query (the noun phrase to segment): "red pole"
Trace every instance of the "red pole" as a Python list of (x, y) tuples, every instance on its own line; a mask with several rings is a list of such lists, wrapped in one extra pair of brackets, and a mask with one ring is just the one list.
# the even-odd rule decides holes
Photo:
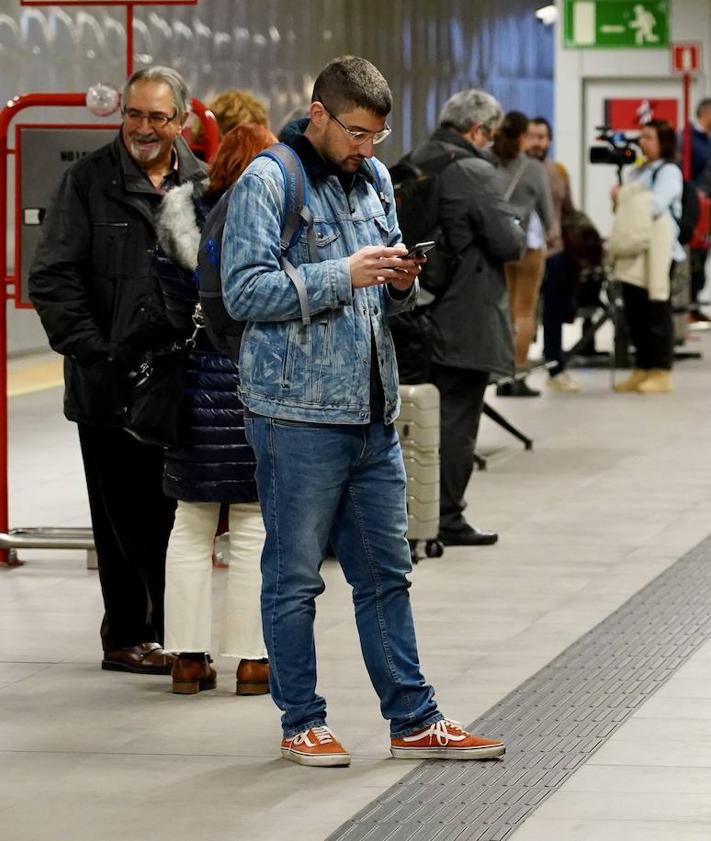
[(690, 95), (691, 75), (687, 72), (683, 76), (684, 104), (684, 124), (683, 143), (682, 164), (684, 177), (687, 181), (691, 179), (692, 135), (690, 117)]
[[(0, 534), (9, 532), (8, 420), (7, 373), (7, 305), (12, 296), (8, 293), (11, 286), (19, 282), (17, 277), (9, 275), (7, 260), (7, 234), (8, 210), (7, 179), (10, 125), (15, 116), (23, 109), (34, 106), (67, 106), (84, 107), (86, 102), (86, 93), (34, 93), (14, 97), (0, 113)], [(192, 108), (202, 123), (205, 136), (205, 153), (208, 160), (213, 156), (219, 144), (219, 132), (215, 116), (197, 99), (192, 99)], [(8, 550), (0, 548), (0, 564), (8, 563)], [(16, 173), (15, 189), (18, 189), (19, 181)]]
[[(7, 213), (8, 205), (7, 182), (8, 146), (8, 133), (10, 117), (6, 119), (6, 113), (12, 106), (12, 100), (0, 114), (0, 268), (3, 280), (2, 291), (0, 295), (0, 532), (5, 534), (9, 532), (8, 441), (7, 355), (7, 315), (8, 297), (7, 242)], [(8, 564), (9, 550), (0, 548), (0, 563)]]
[(133, 32), (134, 10), (133, 3), (126, 3), (126, 76), (127, 80), (133, 73), (134, 57), (134, 36)]

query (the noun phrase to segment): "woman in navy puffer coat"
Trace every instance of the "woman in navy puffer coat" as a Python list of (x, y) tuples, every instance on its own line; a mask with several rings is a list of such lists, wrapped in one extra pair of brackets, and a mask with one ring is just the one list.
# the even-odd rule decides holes
[[(255, 455), (245, 438), (243, 408), (237, 392), (239, 382), (237, 361), (214, 350), (203, 329), (198, 331), (196, 345), (188, 357), (185, 395), (180, 406), (183, 440), (165, 453), (164, 494), (179, 500), (166, 558), (165, 648), (180, 654), (172, 670), (174, 693), (189, 694), (216, 687), (216, 673), (210, 661), (212, 617), (212, 552), (221, 503), (230, 505), (229, 548), (230, 560), (224, 604), (220, 653), (240, 658), (237, 674), (237, 694), (260, 694), (268, 691), (268, 668), (262, 634), (260, 604), (260, 559), (265, 536), (254, 478)], [(276, 140), (263, 126), (244, 125), (227, 133), (209, 170), (209, 180), (200, 185), (186, 184), (172, 189), (163, 200), (157, 220), (161, 288), (172, 323), (189, 336), (198, 295), (192, 270), (196, 267), (201, 227), (210, 209), (258, 153)]]

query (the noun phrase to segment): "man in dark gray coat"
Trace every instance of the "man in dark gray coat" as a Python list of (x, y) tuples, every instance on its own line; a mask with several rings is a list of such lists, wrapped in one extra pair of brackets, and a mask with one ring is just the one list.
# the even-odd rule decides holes
[(157, 248), (154, 215), (165, 193), (179, 184), (204, 179), (204, 169), (180, 136), (190, 102), (184, 79), (172, 68), (156, 67), (138, 70), (127, 82), (122, 97), (123, 124), (114, 141), (80, 160), (67, 171), (47, 214), (29, 278), (30, 295), (54, 349), (65, 356), (65, 416), (77, 424), (84, 466), (105, 611), (101, 629), (104, 669), (149, 674), (169, 674), (174, 657), (163, 651), (163, 609), (166, 548), (173, 522), (175, 503), (162, 494), (163, 449), (139, 442), (123, 430), (125, 400), (131, 376), (146, 350), (163, 347), (175, 338), (158, 285), (158, 261), (166, 259)]
[(464, 518), (464, 494), (473, 469), (476, 437), (489, 377), (513, 374), (512, 336), (503, 263), (519, 259), (525, 247), (525, 235), (512, 208), (505, 202), (499, 174), (483, 153), (502, 115), (496, 99), (481, 91), (470, 89), (452, 96), (440, 114), (440, 126), (429, 140), (412, 153), (412, 162), (426, 172), (428, 161), (440, 160), (449, 152), (453, 160), (440, 174), (438, 217), (449, 251), (454, 254), (451, 282), (431, 312), (442, 338), (434, 350), (433, 381), (441, 394), (441, 478), (440, 537), (446, 545), (481, 545), (495, 543), (499, 535), (472, 527)]

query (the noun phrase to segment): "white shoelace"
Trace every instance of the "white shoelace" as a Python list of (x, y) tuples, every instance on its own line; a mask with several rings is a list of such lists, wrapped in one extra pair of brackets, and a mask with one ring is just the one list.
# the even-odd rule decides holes
[(303, 745), (310, 748), (316, 745), (309, 738), (309, 733), (313, 733), (319, 744), (327, 744), (335, 742), (335, 737), (330, 728), (325, 726), (314, 727), (307, 730), (294, 736), (292, 742), (292, 746)]
[[(432, 724), (425, 730), (410, 736), (404, 737), (405, 742), (418, 741), (429, 736), (430, 744), (436, 741), (440, 746), (445, 747), (451, 742), (459, 742), (465, 740), (467, 735), (458, 722), (447, 719), (442, 719)], [(450, 733), (449, 728), (459, 731), (459, 734)]]

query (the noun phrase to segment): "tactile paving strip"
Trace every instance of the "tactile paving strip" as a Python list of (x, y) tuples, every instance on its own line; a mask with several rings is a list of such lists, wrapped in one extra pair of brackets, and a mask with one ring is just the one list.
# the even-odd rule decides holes
[(508, 747), (505, 759), (486, 762), (424, 762), (330, 835), (327, 841), (502, 841), (510, 836), (544, 800), (556, 791), (711, 635), (711, 536), (685, 555), (604, 620), (473, 723), (469, 729), (488, 736), (504, 738)]

